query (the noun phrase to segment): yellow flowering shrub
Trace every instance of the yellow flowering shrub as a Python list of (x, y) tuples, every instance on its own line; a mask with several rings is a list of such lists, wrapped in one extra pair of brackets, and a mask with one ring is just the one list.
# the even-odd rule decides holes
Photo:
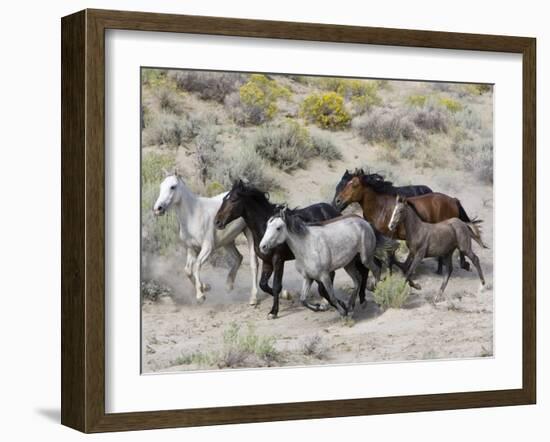
[(320, 127), (333, 130), (345, 128), (349, 125), (351, 118), (344, 105), (344, 98), (339, 94), (335, 92), (329, 92), (322, 94), (313, 94), (309, 96), (303, 101), (301, 109), (301, 114), (305, 119), (314, 123)]
[(423, 107), (427, 102), (427, 96), (423, 95), (410, 95), (407, 99), (407, 104), (413, 107)]
[(463, 109), (463, 108), (462, 104), (457, 101), (450, 98), (443, 97), (439, 99), (439, 104), (444, 107), (450, 112), (453, 113), (457, 112)]
[(274, 80), (270, 79), (264, 75), (260, 74), (252, 74), (249, 79), (244, 85), (240, 87), (239, 92), (241, 103), (245, 106), (256, 110), (263, 113), (267, 119), (272, 119), (277, 111), (276, 101), (281, 98), (290, 96), (290, 91), (286, 88), (280, 85)]

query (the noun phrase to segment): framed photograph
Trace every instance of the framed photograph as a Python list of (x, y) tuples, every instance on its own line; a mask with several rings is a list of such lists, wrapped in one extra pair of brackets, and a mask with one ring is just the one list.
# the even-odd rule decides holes
[(84, 433), (530, 404), (536, 401), (536, 275), (535, 38), (96, 10), (87, 10), (62, 18), (62, 423)]

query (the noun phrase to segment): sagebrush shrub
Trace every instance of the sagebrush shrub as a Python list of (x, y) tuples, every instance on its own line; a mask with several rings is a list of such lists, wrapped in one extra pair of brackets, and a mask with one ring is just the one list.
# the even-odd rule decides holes
[(254, 148), (259, 155), (271, 164), (284, 171), (289, 172), (298, 168), (305, 168), (309, 159), (315, 155), (314, 146), (308, 131), (292, 120), (288, 120), (278, 125), (269, 125), (261, 128), (256, 135), (253, 141)]
[(177, 87), (188, 92), (196, 93), (201, 99), (208, 100), (213, 100), (222, 103), (227, 95), (237, 90), (244, 81), (245, 77), (244, 74), (224, 72), (185, 71), (171, 71), (168, 75), (175, 83)]
[(312, 147), (316, 155), (323, 159), (327, 161), (331, 161), (338, 160), (342, 159), (342, 155), (339, 149), (334, 143), (331, 138), (324, 134), (319, 131), (311, 134)]
[(397, 273), (391, 275), (388, 275), (377, 284), (374, 290), (374, 299), (377, 304), (384, 308), (401, 308), (406, 301), (410, 293), (410, 289), (409, 285), (404, 277)]
[(302, 104), (301, 111), (302, 117), (322, 128), (334, 130), (342, 129), (348, 126), (351, 120), (350, 116), (344, 105), (344, 97), (336, 92), (329, 92), (322, 94), (312, 94), (305, 98)]
[(411, 115), (414, 123), (418, 128), (432, 132), (447, 132), (448, 128), (448, 115), (441, 109), (429, 103), (428, 105), (415, 109)]
[(219, 155), (217, 149), (217, 140), (219, 133), (218, 129), (214, 126), (204, 126), (199, 132), (194, 141), (195, 149), (195, 162), (199, 177), (202, 183), (205, 184), (208, 178), (211, 174), (211, 169), (219, 159)]
[(159, 109), (164, 112), (171, 113), (178, 115), (182, 114), (184, 110), (182, 101), (175, 88), (167, 85), (161, 85), (153, 88), (153, 94), (156, 100)]
[(267, 166), (253, 146), (248, 145), (225, 157), (216, 162), (212, 170), (211, 176), (209, 178), (218, 183), (226, 189), (230, 189), (232, 185), (236, 180), (241, 179), (252, 185), (261, 189), (269, 189), (276, 187), (276, 183), (266, 170)]
[(183, 115), (178, 115), (171, 113), (161, 112), (151, 113), (144, 122), (144, 127), (142, 131), (142, 141), (144, 146), (155, 146), (177, 147), (193, 138), (195, 134), (195, 129), (189, 119)]
[(395, 144), (399, 139), (409, 140), (418, 140), (421, 136), (412, 118), (412, 114), (392, 108), (377, 108), (367, 114), (357, 117), (353, 121), (353, 126), (357, 131), (361, 137), (370, 142), (381, 141), (387, 141)]

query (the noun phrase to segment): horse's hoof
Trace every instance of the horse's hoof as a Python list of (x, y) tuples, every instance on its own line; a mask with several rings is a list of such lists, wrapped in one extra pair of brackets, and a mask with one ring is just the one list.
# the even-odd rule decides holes
[(324, 303), (326, 304), (317, 304), (316, 306), (318, 311), (325, 312), (329, 310), (330, 306), (328, 303)]
[(253, 299), (249, 300), (249, 306), (256, 307), (259, 303), (257, 299)]
[(410, 282), (410, 286), (416, 290), (421, 290), (421, 286), (418, 284), (411, 281)]
[(277, 318), (277, 314), (271, 313), (270, 312), (267, 316), (268, 321), (269, 320), (272, 320)]
[(198, 305), (202, 305), (205, 302), (206, 298), (203, 294), (202, 296), (199, 297), (198, 295), (197, 299), (197, 303)]
[(226, 290), (228, 291), (232, 291), (234, 288), (234, 283), (232, 282), (226, 282)]
[(207, 283), (202, 283), (201, 286), (201, 290), (204, 292), (209, 291), (211, 290), (211, 286)]
[(291, 300), (293, 299), (292, 294), (285, 289), (283, 289), (280, 297), (285, 300)]

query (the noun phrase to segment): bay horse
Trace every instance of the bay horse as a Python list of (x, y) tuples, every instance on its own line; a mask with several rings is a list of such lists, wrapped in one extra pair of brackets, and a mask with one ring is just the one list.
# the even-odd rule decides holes
[[(269, 195), (261, 190), (245, 184), (240, 180), (235, 182), (232, 188), (225, 197), (213, 221), (217, 229), (225, 229), (227, 225), (237, 219), (242, 218), (252, 233), (256, 255), (263, 261), (260, 288), (273, 297), (273, 304), (267, 319), (273, 319), (277, 317), (279, 308), (279, 298), (282, 288), (282, 280), (284, 272), (284, 263), (295, 258), (292, 252), (286, 243), (281, 244), (268, 251), (261, 251), (259, 246), (266, 229), (268, 220), (281, 210), (283, 206), (273, 204), (269, 200)], [(307, 222), (327, 220), (341, 215), (341, 213), (329, 204), (321, 203), (311, 205), (301, 209), (287, 210)], [(368, 274), (368, 270), (362, 264), (360, 259), (356, 259), (356, 267), (361, 276), (361, 283), (359, 297), (362, 304), (365, 300), (365, 291)], [(328, 301), (330, 298), (322, 283), (318, 283), (319, 294)], [(318, 305), (310, 304), (307, 307), (318, 312), (322, 307)], [(270, 277), (274, 273), (272, 288), (268, 284)]]
[[(381, 243), (377, 243), (377, 238), (371, 225), (361, 217), (354, 215), (347, 215), (328, 220), (315, 223), (307, 223), (300, 217), (284, 209), (268, 220), (266, 230), (259, 247), (262, 252), (266, 253), (279, 245), (286, 243), (296, 258), (296, 269), (304, 277), (300, 298), (303, 305), (307, 306), (307, 300), (313, 280), (322, 283), (328, 293), (331, 305), (335, 305), (341, 316), (346, 316), (349, 312), (353, 312), (356, 297), (360, 289), (360, 283), (361, 277), (354, 262), (356, 255), (360, 257), (362, 264), (373, 272), (378, 282), (381, 270), (374, 260), (376, 249), (381, 247)], [(353, 291), (347, 306), (338, 300), (335, 295), (331, 273), (343, 267), (353, 281)]]
[[(409, 185), (405, 186), (392, 186), (391, 192), (408, 197), (413, 196), (417, 196), (434, 192), (431, 188), (425, 185)], [(357, 175), (365, 175), (364, 169), (358, 169), (353, 173), (352, 173), (346, 169), (346, 170), (336, 187), (332, 203), (336, 208), (336, 199), (338, 195), (352, 178)], [(382, 176), (376, 173), (370, 175), (373, 177), (384, 180)], [(339, 208), (342, 212), (347, 205)]]
[(241, 218), (234, 221), (223, 232), (215, 229), (213, 220), (226, 194), (226, 192), (210, 198), (206, 198), (195, 195), (186, 185), (180, 175), (176, 171), (172, 173), (165, 172), (166, 176), (160, 185), (159, 195), (153, 207), (154, 216), (163, 216), (170, 208), (175, 210), (179, 226), (179, 236), (187, 250), (187, 261), (184, 269), (185, 273), (195, 287), (196, 298), (199, 303), (205, 300), (206, 285), (202, 283), (200, 276), (201, 267), (215, 249), (224, 248), (232, 262), (227, 278), (227, 286), (230, 291), (233, 287), (235, 278), (243, 258), (235, 244), (236, 237), (242, 233), (246, 236), (250, 257), (252, 284), (249, 305), (257, 305), (257, 286), (258, 264), (255, 252), (252, 232), (246, 226), (245, 221)]
[(395, 202), (395, 206), (388, 224), (388, 230), (393, 231), (400, 226), (404, 229), (407, 245), (413, 258), (406, 274), (406, 279), (413, 288), (420, 289), (419, 285), (413, 282), (411, 278), (419, 263), (426, 257), (442, 257), (447, 267), (447, 274), (434, 301), (436, 301), (442, 296), (453, 270), (452, 257), (454, 250), (458, 249), (472, 261), (478, 273), (483, 288), (485, 281), (478, 256), (472, 250), (472, 238), (483, 248), (488, 248), (482, 241), (480, 230), (477, 225), (480, 221), (465, 222), (457, 218), (452, 218), (436, 223), (427, 223), (422, 221), (414, 205), (405, 197), (397, 196)]
[[(401, 224), (393, 233), (388, 229), (388, 224), (395, 205), (395, 197), (398, 193), (392, 183), (384, 180), (379, 174), (365, 174), (359, 169), (334, 199), (335, 207), (340, 209), (353, 202), (357, 202), (361, 205), (365, 219), (384, 235), (393, 235), (395, 239), (405, 240), (405, 230)], [(459, 200), (442, 193), (433, 192), (417, 196), (409, 197), (408, 201), (412, 204), (423, 221), (430, 223), (437, 223), (452, 218), (458, 218), (467, 223), (471, 221)], [(394, 257), (390, 257), (390, 272), (393, 262), (405, 271), (411, 259), (410, 253), (404, 265), (396, 261)], [(467, 271), (471, 268), (465, 260), (462, 251), (460, 257), (461, 267)], [(442, 272), (442, 261), (439, 259), (438, 274)]]

